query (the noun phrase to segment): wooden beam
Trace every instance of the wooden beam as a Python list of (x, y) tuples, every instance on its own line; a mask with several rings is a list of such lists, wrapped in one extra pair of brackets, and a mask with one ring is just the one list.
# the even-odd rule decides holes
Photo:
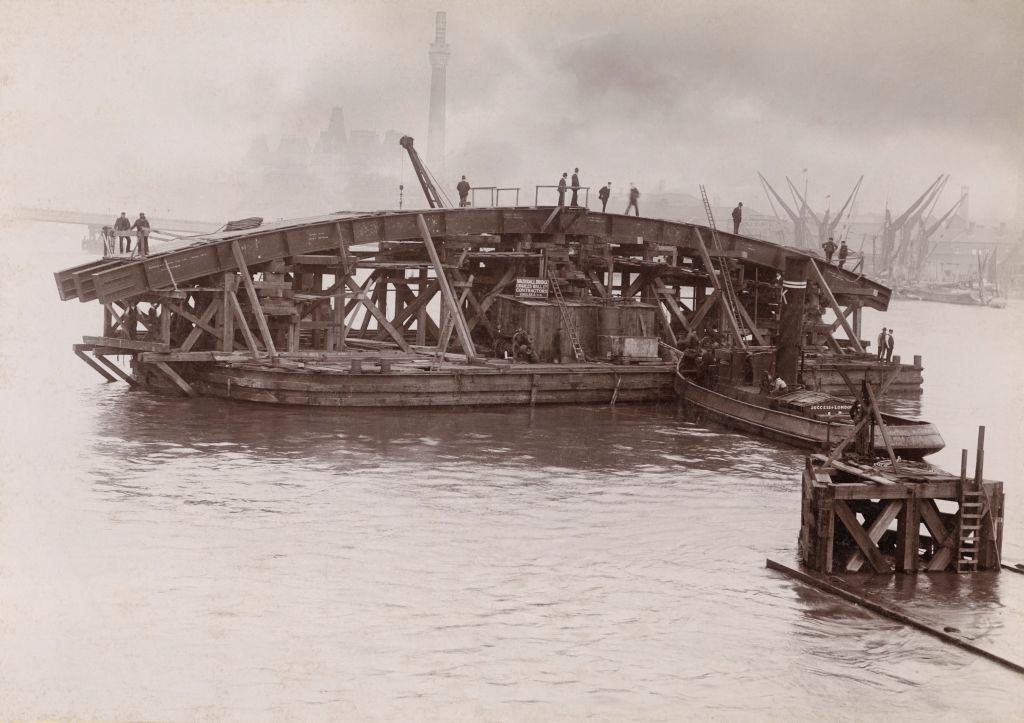
[(876, 426), (881, 433), (891, 462), (895, 473), (899, 474), (899, 467), (890, 437), (885, 423), (882, 417), (873, 391), (869, 382), (864, 385), (870, 403), (871, 411), (876, 423)]
[(563, 206), (556, 206), (551, 212), (540, 228), (538, 233), (544, 233), (551, 224), (555, 219), (558, 214), (563, 210)]
[(181, 377), (165, 362), (158, 361), (153, 364), (161, 371), (183, 392), (190, 397), (195, 397), (196, 393), (192, 387)]
[(195, 326), (183, 342), (179, 350), (185, 352), (190, 351), (204, 331), (212, 336), (216, 339), (218, 336), (217, 332), (209, 324), (210, 321), (217, 312), (220, 305), (215, 298), (211, 299), (207, 307), (199, 318), (195, 320)]
[(238, 321), (239, 327), (247, 346), (254, 357), (259, 356), (259, 352), (255, 338), (247, 322), (235, 292), (233, 290), (225, 292), (228, 294), (233, 311)]
[(920, 500), (913, 496), (907, 498), (899, 515), (897, 531), (896, 568), (898, 572), (916, 572), (918, 567), (919, 533), (921, 523), (920, 508)]
[(870, 538), (844, 500), (834, 500), (834, 512), (842, 522), (869, 562), (876, 573), (887, 573), (893, 571), (883, 557), (877, 546)]
[(107, 371), (92, 358), (82, 350), (77, 348), (73, 348), (73, 352), (81, 359), (102, 376), (109, 382), (115, 382), (116, 378)]
[[(877, 543), (893, 521), (904, 507), (903, 500), (891, 500), (870, 525), (867, 531), (867, 535), (873, 544)], [(859, 571), (866, 559), (862, 551), (858, 548), (851, 555), (845, 567), (847, 572), (855, 572)]]
[(671, 314), (682, 326), (688, 335), (692, 332), (692, 328), (677, 300), (674, 293), (664, 283), (660, 277), (655, 276), (653, 282), (654, 289), (656, 298), (661, 299), (669, 310)]
[(401, 334), (395, 329), (378, 306), (366, 297), (365, 293), (352, 277), (346, 277), (346, 283), (356, 296), (359, 301), (388, 333), (397, 344), (405, 351), (412, 351), (411, 347)]
[(170, 348), (168, 344), (157, 342), (150, 342), (138, 340), (124, 339), (116, 337), (107, 337), (83, 336), (83, 342), (95, 346), (102, 346), (135, 351), (169, 351)]
[(276, 358), (277, 353), (273, 343), (272, 337), (249, 271), (237, 240), (233, 240), (231, 244), (232, 253), (239, 269), (241, 278), (244, 285), (266, 349), (268, 354), (272, 360)]
[(423, 215), (417, 213), (417, 224), (432, 263), (434, 267), (444, 300), (449, 311), (453, 316), (456, 329), (464, 352), (469, 360), (476, 360), (478, 356), (474, 345), (464, 315), (451, 287)]
[(715, 289), (712, 293), (706, 297), (701, 305), (696, 311), (690, 321), (693, 332), (698, 328), (709, 311), (714, 307), (721, 296), (721, 290)]
[[(515, 277), (516, 271), (516, 264), (508, 264), (508, 266), (498, 281), (485, 296), (480, 304), (480, 311), (485, 314), (505, 288)], [(471, 332), (481, 320), (480, 316), (475, 315), (468, 323), (468, 327)]]
[(116, 364), (102, 355), (95, 355), (95, 358), (102, 364), (128, 384), (133, 387), (138, 387), (139, 383), (135, 378), (128, 374)]
[(224, 288), (221, 294), (221, 313), (219, 317), (221, 337), (221, 350), (227, 352), (233, 351), (235, 347), (234, 320), (233, 308), (230, 297), (237, 285), (237, 277), (234, 272), (225, 272), (224, 277)]
[(864, 350), (857, 336), (847, 320), (843, 310), (839, 305), (834, 296), (816, 262), (814, 259), (810, 259), (810, 266), (817, 280), (820, 289), (825, 296), (827, 301), (840, 322), (857, 352), (864, 353)]
[(735, 301), (737, 311), (747, 326), (758, 345), (763, 346), (768, 346), (767, 342), (756, 327), (753, 320), (737, 297)]

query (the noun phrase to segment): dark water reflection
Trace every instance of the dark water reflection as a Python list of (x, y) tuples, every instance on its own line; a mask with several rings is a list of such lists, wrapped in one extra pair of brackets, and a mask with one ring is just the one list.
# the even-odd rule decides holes
[[(74, 335), (93, 330), (96, 310), (57, 302), (49, 275), (61, 260), (25, 257), (25, 285), (50, 300), (40, 309), (0, 287), (0, 323), (8, 329), (28, 315), (50, 330), (30, 356), (5, 350), (0, 402), (9, 411), (0, 447), (0, 717), (195, 719), (730, 719), (922, 717), (967, 713), (985, 720), (1022, 717), (1020, 677), (764, 569), (765, 557), (792, 561), (798, 532), (801, 452), (690, 420), (672, 405), (409, 410), (289, 409), (140, 393), (104, 383), (67, 352)], [(1015, 658), (1024, 626), (1024, 575), (884, 578), (866, 582), (874, 591)], [(974, 423), (991, 424), (990, 467), (995, 475), (1014, 469), (1005, 428), (952, 398), (959, 369), (943, 371), (939, 350), (924, 349), (929, 390), (922, 400), (893, 400), (902, 412), (935, 418), (952, 446), (972, 441)], [(1010, 497), (1007, 555), (1022, 560), (1019, 499)], [(981, 389), (985, 410), (1014, 407), (1017, 392)], [(895, 309), (898, 331), (922, 325), (927, 316)]]

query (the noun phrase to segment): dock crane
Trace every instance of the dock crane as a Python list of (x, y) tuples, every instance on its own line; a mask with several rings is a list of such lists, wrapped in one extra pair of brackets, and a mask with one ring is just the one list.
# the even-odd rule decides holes
[[(409, 136), (401, 136), (399, 143), (408, 153), (412, 165), (430, 208), (445, 208), (446, 204), (442, 200), (442, 195), (437, 187), (431, 174), (424, 164), (414, 146), (414, 139)], [(451, 207), (450, 201), (446, 207)]]

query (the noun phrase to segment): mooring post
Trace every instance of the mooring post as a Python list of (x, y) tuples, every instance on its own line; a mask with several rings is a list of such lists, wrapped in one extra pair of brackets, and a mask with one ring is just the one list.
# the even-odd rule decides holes
[(975, 477), (975, 483), (978, 489), (981, 489), (983, 476), (984, 456), (984, 448), (985, 426), (979, 426), (976, 456)]

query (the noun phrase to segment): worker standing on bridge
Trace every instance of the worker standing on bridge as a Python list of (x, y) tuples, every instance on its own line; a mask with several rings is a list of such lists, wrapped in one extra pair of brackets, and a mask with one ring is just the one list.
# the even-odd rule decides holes
[(146, 218), (144, 213), (140, 213), (139, 218), (132, 224), (131, 229), (137, 230), (138, 236), (138, 241), (137, 248), (141, 257), (147, 257), (149, 252), (148, 243), (148, 238), (150, 231), (150, 223)]
[(637, 218), (639, 216), (638, 201), (640, 193), (637, 187), (632, 183), (630, 184), (629, 201), (625, 214), (628, 215), (631, 208), (635, 210)]
[(606, 185), (601, 188), (598, 193), (598, 196), (602, 204), (602, 212), (606, 212), (606, 208), (610, 195), (610, 188), (611, 182), (607, 182)]
[(580, 169), (575, 168), (571, 180), (572, 195), (571, 202), (571, 206), (578, 207), (578, 191), (580, 187), (579, 178), (578, 174)]
[(877, 357), (878, 361), (884, 360), (885, 354), (887, 347), (887, 336), (886, 329), (884, 326), (877, 338)]
[(886, 356), (885, 361), (889, 364), (892, 360), (892, 358), (894, 347), (893, 329), (892, 331), (891, 327), (888, 331), (886, 343)]
[(740, 226), (742, 219), (742, 202), (739, 202), (737, 206), (733, 209), (732, 214), (732, 218), (734, 226), (733, 234), (738, 234)]
[(124, 253), (126, 250), (129, 254), (131, 251), (131, 236), (128, 232), (131, 228), (131, 222), (127, 217), (125, 212), (121, 212), (121, 216), (116, 219), (113, 227), (118, 237), (119, 245), (119, 252)]
[(847, 243), (845, 239), (843, 239), (839, 248), (838, 255), (838, 265), (840, 269), (842, 269), (848, 257), (848, 252), (849, 254)]
[(462, 174), (461, 181), (456, 185), (460, 200), (459, 207), (467, 207), (469, 204), (468, 198), (471, 188), (470, 184), (466, 181), (466, 176)]
[(836, 245), (834, 242), (833, 237), (829, 237), (828, 241), (821, 245), (825, 253), (826, 261), (828, 264), (832, 264), (832, 259), (836, 249)]
[(558, 206), (565, 206), (565, 196), (567, 187), (567, 183), (566, 179), (568, 174), (564, 171), (557, 187), (558, 191)]

